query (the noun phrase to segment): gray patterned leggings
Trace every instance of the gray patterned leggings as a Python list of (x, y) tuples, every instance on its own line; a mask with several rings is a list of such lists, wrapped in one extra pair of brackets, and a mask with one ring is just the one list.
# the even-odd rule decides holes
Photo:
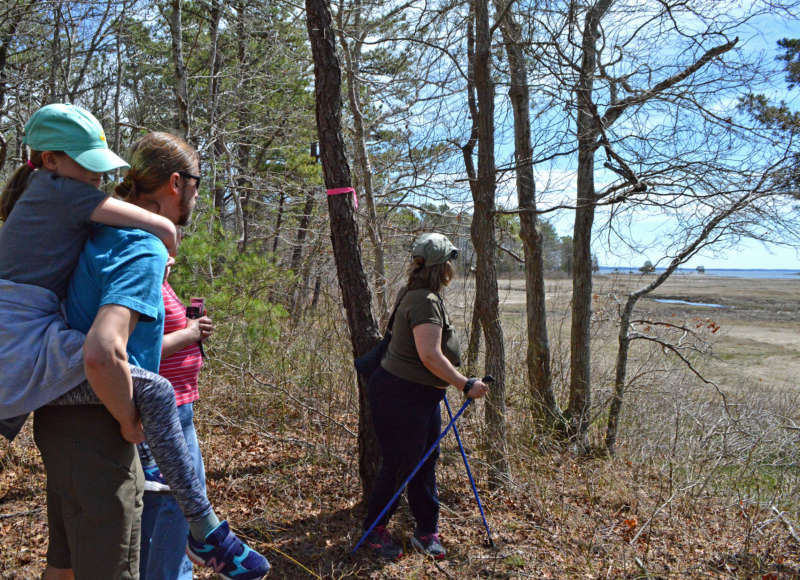
[[(130, 367), (133, 383), (134, 402), (140, 414), (145, 435), (152, 454), (186, 520), (192, 522), (200, 519), (210, 513), (212, 509), (204, 488), (196, 474), (186, 444), (177, 411), (173, 387), (169, 381), (159, 375), (135, 366)], [(88, 382), (84, 382), (50, 404), (58, 405), (101, 404)]]

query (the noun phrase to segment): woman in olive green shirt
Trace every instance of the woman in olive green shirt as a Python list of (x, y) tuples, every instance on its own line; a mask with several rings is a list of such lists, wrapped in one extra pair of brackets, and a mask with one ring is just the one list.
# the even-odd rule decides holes
[[(420, 236), (415, 242), (408, 271), (408, 284), (400, 295), (392, 327), (392, 337), (380, 368), (369, 378), (368, 391), (374, 426), (382, 454), (382, 465), (370, 496), (364, 528), (368, 528), (394, 494), (399, 483), (404, 480), (438, 437), (441, 429), (440, 403), (448, 385), (453, 385), (471, 398), (484, 397), (489, 387), (480, 380), (462, 375), (456, 368), (460, 363), (458, 344), (443, 302), (438, 292), (452, 280), (454, 271), (451, 261), (458, 255), (455, 247), (443, 234), (429, 233)], [(407, 497), (417, 526), (410, 543), (418, 550), (439, 560), (447, 554), (438, 537), (439, 504), (435, 473), (439, 452), (437, 447), (408, 484)], [(367, 538), (366, 545), (384, 558), (393, 560), (402, 556), (402, 551), (385, 528), (396, 507), (396, 500)]]

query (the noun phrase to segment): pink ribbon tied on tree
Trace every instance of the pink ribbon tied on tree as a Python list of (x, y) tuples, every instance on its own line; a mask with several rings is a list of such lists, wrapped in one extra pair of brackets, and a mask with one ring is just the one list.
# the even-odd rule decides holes
[(337, 188), (327, 189), (327, 196), (353, 193), (354, 205), (355, 209), (358, 209), (358, 198), (355, 189), (351, 187), (343, 187), (341, 188)]

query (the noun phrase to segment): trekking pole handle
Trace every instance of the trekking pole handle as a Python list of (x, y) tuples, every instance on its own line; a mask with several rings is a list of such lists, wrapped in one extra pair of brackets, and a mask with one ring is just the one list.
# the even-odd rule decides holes
[[(463, 393), (466, 397), (474, 385), (478, 380), (478, 377), (470, 377), (466, 382), (463, 388)], [(481, 381), (486, 384), (494, 382), (494, 378), (490, 375), (486, 375)]]

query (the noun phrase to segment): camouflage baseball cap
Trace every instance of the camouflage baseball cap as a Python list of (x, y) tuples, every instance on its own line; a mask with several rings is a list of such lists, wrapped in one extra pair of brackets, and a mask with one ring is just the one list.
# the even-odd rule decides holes
[(457, 249), (446, 236), (438, 233), (426, 233), (420, 235), (415, 241), (412, 250), (412, 257), (422, 257), (426, 266), (430, 266), (444, 263), (457, 257), (458, 253)]

